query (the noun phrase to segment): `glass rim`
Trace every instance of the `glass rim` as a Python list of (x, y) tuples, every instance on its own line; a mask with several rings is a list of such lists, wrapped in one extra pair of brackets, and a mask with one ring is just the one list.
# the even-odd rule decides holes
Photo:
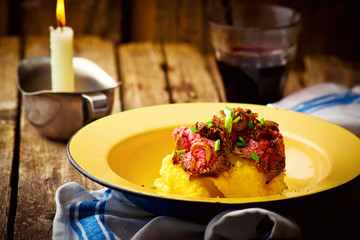
[(300, 25), (302, 21), (302, 16), (300, 12), (290, 7), (285, 6), (276, 4), (260, 3), (242, 3), (239, 5), (244, 6), (255, 6), (270, 7), (274, 7), (280, 9), (285, 9), (290, 11), (294, 13), (294, 16), (298, 16), (298, 20), (293, 22), (289, 24), (273, 27), (248, 27), (234, 26), (218, 22), (218, 21), (211, 17), (211, 14), (208, 14), (208, 20), (209, 24), (224, 28), (225, 29), (254, 32), (270, 31), (286, 29), (295, 27)]

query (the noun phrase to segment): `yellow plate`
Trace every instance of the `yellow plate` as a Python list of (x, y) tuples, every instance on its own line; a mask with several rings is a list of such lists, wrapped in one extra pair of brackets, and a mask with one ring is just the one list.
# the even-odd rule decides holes
[[(121, 191), (132, 201), (139, 206), (154, 213), (172, 215), (177, 207), (176, 214), (181, 214), (185, 211), (184, 207), (205, 206), (201, 211), (205, 211), (210, 207), (222, 205), (219, 210), (244, 206), (243, 204), (269, 202), (302, 197), (334, 188), (352, 180), (360, 174), (360, 139), (348, 131), (336, 125), (320, 119), (292, 111), (256, 105), (227, 103), (186, 103), (155, 106), (126, 111), (105, 117), (87, 125), (76, 133), (70, 140), (67, 147), (68, 156), (72, 164), (83, 174), (93, 180), (105, 186)], [(263, 118), (276, 121), (285, 140), (287, 176), (285, 180), (289, 188), (284, 194), (263, 197), (241, 198), (203, 198), (197, 199), (174, 195), (164, 194), (150, 188), (159, 173), (162, 159), (173, 151), (174, 141), (171, 134), (175, 127), (186, 125), (191, 126), (198, 121), (208, 121), (215, 114), (226, 106), (248, 108), (259, 114), (259, 119)]]

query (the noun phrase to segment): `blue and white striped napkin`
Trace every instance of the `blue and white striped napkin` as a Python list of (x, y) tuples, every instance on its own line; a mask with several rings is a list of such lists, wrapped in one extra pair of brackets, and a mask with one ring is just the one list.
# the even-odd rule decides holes
[(360, 84), (350, 89), (338, 84), (330, 83), (324, 83), (309, 87), (294, 93), (275, 103), (269, 104), (268, 106), (293, 110), (307, 114), (332, 122), (345, 128), (360, 137)]
[[(53, 239), (57, 240), (80, 239), (102, 240), (125, 239), (139, 240), (142, 239), (150, 240), (154, 239), (170, 239), (174, 240), (181, 239), (191, 240), (204, 239), (268, 239), (272, 238), (283, 239), (301, 239), (301, 232), (297, 224), (290, 220), (278, 214), (264, 209), (256, 208), (223, 212), (218, 215), (208, 224), (204, 225), (164, 216), (155, 216), (145, 211), (138, 208), (124, 197), (120, 192), (106, 188), (97, 191), (89, 192), (76, 183), (72, 182), (63, 185), (57, 190), (55, 198), (57, 207), (55, 217), (53, 223)], [(264, 228), (264, 222), (270, 223)], [(268, 228), (269, 224), (273, 226)]]

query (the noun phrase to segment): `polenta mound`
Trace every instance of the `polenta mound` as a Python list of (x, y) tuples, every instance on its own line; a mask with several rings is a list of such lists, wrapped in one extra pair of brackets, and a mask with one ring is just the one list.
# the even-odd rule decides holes
[(156, 189), (168, 194), (175, 194), (193, 198), (224, 197), (229, 198), (252, 197), (264, 196), (278, 194), (282, 193), (287, 187), (284, 181), (285, 174), (283, 173), (272, 179), (271, 182), (267, 183), (265, 174), (263, 174), (253, 165), (239, 161), (235, 162), (233, 167), (216, 177), (212, 177), (190, 176), (181, 166), (173, 164), (172, 159), (172, 153), (163, 159), (160, 171), (160, 177), (155, 180)]

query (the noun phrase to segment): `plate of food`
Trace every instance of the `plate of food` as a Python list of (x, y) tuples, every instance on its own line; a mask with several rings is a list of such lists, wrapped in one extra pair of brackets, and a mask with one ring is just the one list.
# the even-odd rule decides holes
[(134, 204), (155, 214), (172, 216), (200, 221), (208, 219), (225, 210), (252, 207), (278, 208), (299, 199), (304, 199), (337, 188), (354, 179), (360, 174), (360, 139), (350, 132), (332, 123), (297, 112), (258, 105), (229, 103), (184, 103), (153, 106), (126, 111), (105, 117), (88, 124), (72, 136), (67, 145), (67, 155), (74, 167), (88, 178), (105, 186), (120, 191)]

